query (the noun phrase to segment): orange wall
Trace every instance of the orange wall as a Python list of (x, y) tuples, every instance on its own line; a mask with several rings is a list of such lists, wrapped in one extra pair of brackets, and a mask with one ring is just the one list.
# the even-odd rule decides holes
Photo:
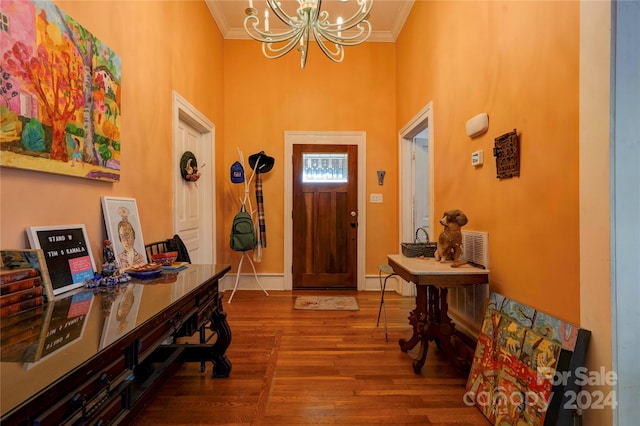
[[(247, 157), (262, 150), (275, 159), (275, 168), (263, 176), (263, 185), (268, 246), (263, 250), (263, 262), (256, 264), (259, 273), (282, 273), (284, 252), (283, 230), (284, 198), (284, 131), (366, 131), (366, 192), (382, 193), (386, 201), (382, 204), (367, 204), (366, 226), (367, 244), (366, 273), (375, 273), (377, 264), (384, 261), (388, 253), (397, 251), (397, 131), (395, 127), (395, 49), (394, 43), (368, 43), (346, 49), (344, 62), (336, 64), (327, 59), (314, 43), (310, 47), (306, 68), (301, 71), (299, 54), (295, 51), (277, 61), (263, 57), (259, 43), (252, 41), (226, 40), (225, 45), (225, 139), (224, 156), (227, 175), (230, 165), (238, 159), (237, 148), (242, 150), (247, 168)], [(224, 205), (222, 219), (225, 230), (230, 229), (233, 216), (239, 208), (244, 186), (232, 184), (226, 175), (223, 181)], [(237, 265), (239, 255), (228, 248), (227, 231), (219, 243), (218, 261)], [(376, 172), (385, 168), (388, 176), (383, 187), (378, 185)], [(250, 195), (255, 206), (253, 189)]]
[[(608, 3), (588, 2), (592, 24), (585, 34), (586, 57), (584, 143), (578, 144), (579, 84), (579, 2), (467, 1), (450, 2), (417, 0), (397, 43), (370, 43), (347, 49), (344, 64), (333, 64), (312, 45), (306, 70), (300, 71), (296, 52), (278, 60), (263, 59), (258, 42), (223, 40), (203, 1), (56, 1), (60, 6), (121, 56), (123, 67), (123, 146), (122, 181), (115, 184), (0, 167), (0, 248), (28, 247), (25, 226), (85, 223), (97, 261), (104, 232), (99, 196), (107, 195), (137, 198), (146, 241), (163, 238), (172, 232), (171, 199), (171, 92), (173, 88), (216, 125), (217, 215), (218, 261), (237, 263), (237, 255), (228, 249), (228, 231), (242, 188), (229, 182), (228, 171), (239, 146), (247, 156), (262, 149), (276, 158), (276, 166), (265, 178), (265, 199), (269, 244), (258, 267), (261, 273), (282, 273), (283, 234), (283, 135), (285, 130), (363, 130), (367, 132), (367, 192), (383, 192), (385, 204), (367, 205), (367, 274), (375, 273), (375, 266), (398, 247), (398, 183), (397, 132), (428, 103), (433, 101), (434, 121), (436, 214), (451, 208), (462, 208), (471, 219), (466, 229), (490, 232), (491, 289), (593, 330), (588, 368), (611, 368), (611, 336), (608, 243), (608, 209), (601, 208), (608, 198), (606, 179), (608, 125), (602, 119), (602, 103), (608, 104)], [(515, 128), (521, 136), (521, 178), (496, 180), (492, 139)], [(465, 121), (479, 112), (488, 112), (491, 124), (487, 134), (472, 140), (464, 134)], [(588, 424), (610, 424), (611, 410), (586, 410)], [(581, 170), (582, 218), (579, 213), (579, 154), (602, 181)], [(470, 167), (470, 153), (484, 149), (485, 165), (478, 170)], [(384, 168), (387, 172), (384, 187), (377, 186), (375, 171)], [(579, 223), (582, 219), (582, 244)]]
[[(578, 172), (579, 54), (579, 2), (518, 2), (504, 1), (463, 2), (416, 1), (397, 43), (397, 128), (401, 128), (431, 100), (434, 113), (435, 211), (438, 218), (447, 209), (460, 208), (468, 215), (469, 222), (465, 229), (487, 231), (489, 238), (492, 290), (575, 323), (580, 321)], [(494, 139), (514, 129), (520, 134), (521, 158), (520, 177), (498, 180), (492, 151)], [(489, 131), (476, 139), (467, 138), (465, 131), (466, 121), (480, 112), (489, 113)], [(471, 152), (484, 150), (484, 166), (476, 169), (470, 165)]]
[(222, 38), (204, 2), (182, 1), (177, 2), (93, 1), (61, 1), (55, 3), (121, 56), (122, 66), (122, 110), (123, 114), (121, 182), (111, 183), (5, 168), (1, 168), (0, 247), (7, 248), (29, 247), (25, 232), (26, 226), (82, 223), (86, 225), (95, 260), (99, 264), (102, 258), (101, 243), (105, 236), (99, 196), (105, 195), (136, 198), (144, 239), (149, 242), (172, 236), (172, 124), (172, 90), (176, 91), (216, 125), (218, 158), (222, 158), (223, 111)]
[[(367, 204), (367, 274), (375, 273), (377, 264), (398, 247), (397, 132), (429, 102), (433, 101), (435, 140), (435, 212), (461, 207), (471, 219), (466, 228), (489, 231), (493, 289), (570, 321), (579, 322), (578, 149), (578, 2), (416, 2), (397, 43), (368, 43), (347, 49), (343, 64), (333, 64), (313, 45), (305, 71), (300, 70), (297, 52), (275, 61), (263, 58), (256, 41), (222, 40), (204, 2), (64, 2), (58, 4), (119, 54), (123, 64), (123, 157), (121, 182), (115, 184), (2, 168), (0, 186), (2, 192), (0, 245), (6, 248), (28, 246), (23, 228), (32, 225), (85, 223), (96, 254), (104, 235), (99, 198), (103, 195), (134, 197), (138, 202), (145, 240), (161, 239), (172, 232), (171, 197), (171, 90), (176, 90), (216, 125), (216, 164), (218, 188), (217, 261), (238, 263), (228, 247), (228, 231), (242, 188), (229, 182), (228, 168), (237, 158), (237, 146), (248, 156), (263, 149), (276, 159), (276, 167), (263, 179), (269, 244), (258, 267), (260, 273), (282, 273), (283, 235), (283, 143), (285, 130), (362, 130), (367, 132), (366, 191), (384, 193), (384, 205)], [(492, 155), (493, 138), (515, 128), (521, 135), (521, 178), (497, 180)], [(482, 111), (490, 115), (489, 133), (470, 141), (463, 132), (466, 120)], [(469, 166), (470, 153), (483, 148), (486, 164), (478, 170)], [(376, 169), (387, 170), (384, 187), (377, 186)]]

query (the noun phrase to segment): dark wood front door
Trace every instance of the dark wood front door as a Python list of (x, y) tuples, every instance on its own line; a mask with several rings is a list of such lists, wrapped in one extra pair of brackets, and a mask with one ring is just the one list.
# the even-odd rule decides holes
[(357, 145), (293, 145), (293, 267), (292, 276), (294, 289), (315, 288), (338, 288), (357, 289), (357, 228), (358, 224), (357, 195)]

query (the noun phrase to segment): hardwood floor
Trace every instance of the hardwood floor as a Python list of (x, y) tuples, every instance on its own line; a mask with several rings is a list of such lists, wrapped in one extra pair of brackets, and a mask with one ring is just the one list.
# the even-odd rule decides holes
[[(231, 304), (227, 303), (230, 292), (225, 293), (224, 306), (232, 332), (232, 342), (227, 354), (233, 365), (230, 378), (212, 378), (210, 363), (205, 373), (201, 373), (199, 363), (186, 363), (166, 382), (153, 400), (137, 419), (136, 425), (223, 425), (391, 424), (486, 425), (490, 424), (476, 407), (466, 406), (463, 401), (467, 376), (458, 372), (444, 359), (441, 352), (432, 343), (421, 375), (413, 374), (412, 361), (416, 353), (401, 353), (397, 339), (410, 336), (411, 330), (407, 318), (415, 300), (389, 292), (385, 295), (389, 342), (385, 342), (383, 322), (376, 328), (380, 295), (376, 292), (334, 291), (306, 291), (281, 292), (237, 291)], [(297, 295), (356, 295), (360, 311), (305, 311), (292, 309)]]

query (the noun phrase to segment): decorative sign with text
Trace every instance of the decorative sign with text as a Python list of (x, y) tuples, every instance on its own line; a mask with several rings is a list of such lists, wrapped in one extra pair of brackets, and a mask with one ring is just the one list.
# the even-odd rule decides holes
[(38, 341), (23, 353), (24, 370), (28, 370), (43, 361), (59, 353), (70, 344), (81, 342), (94, 299), (93, 291), (79, 291), (69, 296), (57, 299), (47, 304), (45, 313), (42, 318), (42, 327)]
[(93, 292), (89, 291), (84, 291), (54, 302), (53, 311), (47, 325), (45, 323), (46, 334), (43, 342), (41, 342), (42, 348), (40, 355), (42, 357), (52, 354), (68, 344), (73, 342), (82, 337), (83, 332), (86, 321), (93, 298)]
[(42, 226), (26, 228), (31, 247), (43, 250), (50, 277), (55, 295), (83, 286), (85, 281), (92, 279), (96, 269), (84, 225), (65, 225), (61, 226)]

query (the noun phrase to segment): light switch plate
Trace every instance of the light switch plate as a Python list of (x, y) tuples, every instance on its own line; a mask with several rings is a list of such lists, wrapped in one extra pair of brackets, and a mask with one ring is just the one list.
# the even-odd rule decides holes
[(381, 194), (377, 194), (371, 193), (370, 196), (370, 203), (383, 203), (383, 195)]

